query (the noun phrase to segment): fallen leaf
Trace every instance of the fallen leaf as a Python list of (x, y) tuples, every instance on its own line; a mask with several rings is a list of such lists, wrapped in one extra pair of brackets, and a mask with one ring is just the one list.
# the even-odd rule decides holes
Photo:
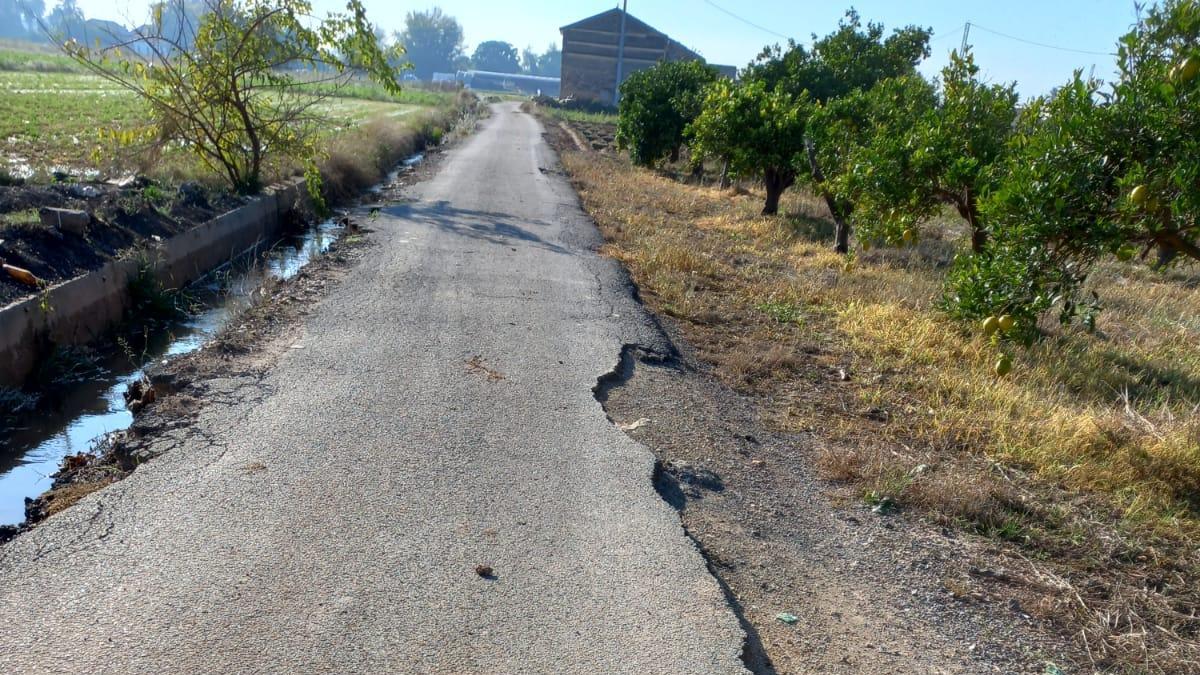
[(635, 421), (627, 423), (621, 423), (616, 426), (623, 431), (630, 431), (635, 430), (651, 422), (650, 418), (640, 418)]
[(485, 365), (480, 355), (476, 355), (465, 362), (469, 373), (485, 375), (489, 382), (497, 382), (505, 379), (505, 376), (500, 372)]

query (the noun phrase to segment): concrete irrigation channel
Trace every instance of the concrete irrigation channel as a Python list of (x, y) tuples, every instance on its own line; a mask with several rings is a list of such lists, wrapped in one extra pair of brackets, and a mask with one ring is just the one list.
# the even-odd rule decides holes
[(83, 345), (93, 342), (125, 318), (131, 302), (130, 282), (144, 265), (149, 265), (155, 278), (168, 288), (182, 288), (252, 248), (274, 241), (286, 217), (302, 205), (302, 181), (294, 181), (274, 187), (246, 204), (145, 250), (146, 258), (130, 257), (114, 260), (95, 270), (0, 310), (0, 386), (20, 387), (36, 367), (38, 362), (53, 345)]
[[(124, 397), (129, 387), (145, 377), (147, 368), (200, 349), (250, 305), (264, 284), (292, 278), (332, 245), (344, 231), (340, 217), (308, 222), (298, 228), (289, 225), (292, 210), (303, 206), (302, 186), (293, 183), (162, 243), (141, 259), (119, 260), (54, 287), (45, 294), (12, 304), (0, 312), (0, 333), (7, 341), (6, 380), (18, 384), (53, 344), (81, 344), (96, 347), (86, 376), (54, 389), (53, 403), (21, 416), (19, 422), (0, 429), (0, 527), (19, 525), (26, 517), (26, 502), (49, 489), (63, 458), (91, 450), (109, 434), (128, 428), (135, 417)], [(130, 279), (148, 262), (158, 281), (166, 288), (186, 287), (189, 311), (180, 317), (138, 325), (137, 346), (130, 346), (113, 329), (129, 317)], [(386, 178), (384, 185), (417, 165), (425, 156), (417, 153)], [(109, 344), (119, 337), (123, 346)]]

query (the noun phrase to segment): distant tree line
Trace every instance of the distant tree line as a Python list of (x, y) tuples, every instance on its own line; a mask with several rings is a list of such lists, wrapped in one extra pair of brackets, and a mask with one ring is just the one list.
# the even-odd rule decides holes
[(0, 0), (0, 38), (13, 39), (41, 39), (39, 28), (39, 21), (43, 18), (46, 9), (44, 0)]
[(505, 73), (518, 73), (554, 77), (558, 77), (561, 71), (561, 52), (557, 45), (551, 43), (544, 52), (538, 53), (530, 46), (521, 51), (508, 41), (490, 40), (479, 43), (469, 56), (465, 50), (463, 29), (457, 19), (444, 13), (441, 8), (435, 7), (426, 11), (409, 11), (406, 16), (404, 29), (394, 34), (395, 41), (405, 47), (407, 62), (416, 76), (423, 80), (430, 80), (435, 72), (452, 72), (471, 69)]
[(150, 4), (148, 15), (157, 18), (142, 26), (129, 28), (115, 22), (86, 17), (75, 0), (61, 0), (52, 7), (48, 7), (46, 0), (0, 0), (0, 38), (62, 44), (69, 40), (107, 46), (136, 42), (135, 36), (140, 31), (143, 35), (153, 25), (164, 36), (183, 39), (184, 47), (190, 46), (190, 37), (181, 33), (181, 28), (186, 25), (195, 25), (201, 15), (207, 11), (204, 0), (160, 0)]
[[(403, 46), (406, 52), (404, 63), (411, 65), (411, 72), (422, 80), (430, 80), (435, 72), (454, 72), (468, 69), (558, 77), (561, 71), (561, 52), (556, 44), (550, 44), (544, 52), (537, 52), (530, 46), (522, 50), (507, 41), (491, 40), (480, 42), (470, 54), (465, 51), (463, 26), (454, 18), (435, 7), (429, 10), (407, 12), (403, 29), (392, 34), (392, 42)], [(0, 0), (0, 38), (45, 41), (52, 35), (55, 43), (71, 39), (90, 44), (98, 41), (105, 46), (127, 42), (138, 42), (132, 38), (139, 30), (143, 35), (147, 26), (128, 29), (115, 22), (86, 18), (75, 0), (61, 0), (50, 9), (46, 0)], [(161, 0), (150, 5), (150, 15), (155, 16), (162, 34), (186, 41), (187, 36), (178, 35), (180, 26), (193, 25), (206, 10), (203, 0)], [(382, 47), (389, 41), (383, 31), (376, 27), (376, 40)]]

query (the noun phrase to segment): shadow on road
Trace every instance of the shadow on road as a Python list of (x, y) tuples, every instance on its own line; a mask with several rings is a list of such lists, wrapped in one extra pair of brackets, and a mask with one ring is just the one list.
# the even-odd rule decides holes
[(437, 228), (446, 232), (499, 245), (511, 246), (521, 243), (564, 255), (575, 255), (570, 250), (545, 239), (537, 233), (537, 229), (553, 230), (554, 226), (543, 221), (532, 221), (518, 220), (506, 214), (456, 208), (443, 201), (438, 202), (399, 204), (382, 209), (387, 214)]

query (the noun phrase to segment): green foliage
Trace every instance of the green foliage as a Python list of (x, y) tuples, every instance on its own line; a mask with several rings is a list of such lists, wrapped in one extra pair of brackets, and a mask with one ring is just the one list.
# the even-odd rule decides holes
[(995, 166), (1004, 155), (1017, 117), (1015, 85), (986, 85), (979, 80), (973, 56), (952, 54), (950, 64), (943, 71), (939, 92), (917, 75), (883, 82), (858, 96), (866, 118), (860, 135), (843, 137), (845, 161), (852, 169), (836, 187), (840, 195), (856, 205), (854, 221), (861, 239), (895, 243), (907, 240), (921, 222), (937, 214), (944, 203), (951, 205), (972, 229), (974, 250), (980, 251), (986, 238), (985, 224), (978, 211), (979, 197), (991, 190), (998, 175)]
[(520, 73), (521, 65), (517, 49), (510, 43), (492, 40), (481, 42), (476, 48), (471, 58), (472, 66), (477, 70), (502, 73)]
[(559, 77), (561, 73), (562, 52), (556, 43), (551, 43), (544, 53), (539, 54), (530, 47), (522, 50), (521, 61), (521, 68), (524, 73), (537, 76)]
[(1052, 99), (1035, 101), (1024, 111), (1013, 144), (1013, 154), (1003, 168), (1004, 175), (998, 189), (982, 203), (982, 215), (994, 237), (978, 256), (959, 260), (949, 278), (951, 314), (971, 320), (1001, 312), (1032, 318), (1059, 302), (1068, 321), (1082, 305), (1072, 298), (1086, 277), (1087, 271), (1116, 233), (1113, 219), (1104, 217), (1111, 194), (1113, 176), (1100, 159), (1106, 140), (1101, 119), (1107, 112), (1097, 99), (1095, 85), (1077, 77), (1071, 85), (1061, 88)]
[(619, 120), (617, 115), (607, 112), (595, 112), (547, 105), (542, 107), (543, 112), (548, 115), (559, 119), (574, 122), (593, 124), (616, 125)]
[(765, 81), (756, 78), (739, 85), (720, 78), (707, 89), (701, 113), (688, 129), (693, 139), (693, 149), (697, 157), (717, 157), (728, 161), (730, 170), (734, 175), (762, 177), (768, 190), (764, 214), (776, 214), (780, 195), (796, 180), (796, 160), (803, 151), (806, 116), (809, 109), (803, 96), (795, 96), (782, 89), (769, 89)]
[(815, 37), (811, 50), (791, 41), (786, 51), (777, 46), (766, 49), (748, 69), (743, 79), (763, 80), (771, 88), (784, 88), (796, 96), (805, 91), (809, 100), (821, 104), (854, 91), (868, 89), (881, 80), (913, 73), (916, 65), (929, 56), (928, 40), (932, 32), (928, 29), (909, 26), (895, 31), (886, 38), (883, 24), (871, 23), (863, 25), (860, 15), (855, 10), (849, 10), (836, 31), (822, 38)]
[(1070, 293), (1081, 280), (1077, 275), (1078, 271), (1053, 265), (1051, 252), (1038, 241), (1022, 241), (1005, 238), (989, 242), (983, 254), (957, 256), (946, 280), (947, 292), (941, 303), (943, 310), (955, 318), (976, 321), (992, 316), (1007, 314), (1016, 318), (1017, 328), (1011, 336), (1026, 344), (1036, 338), (1037, 317), (1057, 303), (1063, 303), (1064, 316), (1071, 317), (1077, 311), (1094, 319), (1098, 306), (1094, 299), (1089, 304), (1076, 299), (1064, 302), (1063, 293)]
[(185, 316), (187, 312), (185, 298), (180, 292), (167, 288), (157, 279), (153, 265), (149, 260), (140, 260), (136, 274), (128, 281), (131, 301), (130, 316), (153, 319), (169, 320)]
[(429, 81), (434, 72), (453, 72), (466, 61), (463, 49), (463, 28), (455, 18), (447, 15), (437, 6), (428, 11), (411, 11), (406, 14), (404, 30), (395, 35), (397, 42), (403, 45), (406, 53), (404, 60), (410, 64), (415, 75), (422, 80)]
[[(762, 85), (769, 91), (789, 95), (804, 109), (796, 115), (807, 125), (800, 130), (801, 145), (784, 143), (792, 153), (789, 159), (793, 176), (812, 185), (825, 200), (837, 225), (836, 249), (846, 253), (849, 234), (848, 218), (855, 207), (839, 187), (844, 174), (851, 166), (846, 160), (847, 145), (862, 119), (866, 101), (858, 97), (881, 81), (914, 75), (916, 65), (929, 55), (929, 29), (914, 27), (899, 28), (886, 37), (883, 25), (874, 23), (863, 24), (859, 15), (851, 9), (833, 33), (815, 40), (810, 50), (791, 41), (786, 51), (777, 46), (764, 51), (746, 71), (745, 81)], [(768, 179), (768, 204), (763, 213), (772, 212), (772, 188)], [(854, 97), (854, 101), (844, 104), (837, 103), (844, 97)]]
[(771, 300), (759, 303), (754, 306), (757, 310), (766, 314), (779, 323), (786, 324), (803, 324), (804, 320), (804, 313), (801, 306), (788, 302)]
[(1082, 289), (1093, 263), (1110, 254), (1123, 260), (1158, 249), (1158, 264), (1167, 265), (1184, 256), (1200, 260), (1200, 189), (1200, 93), (1195, 73), (1200, 67), (1184, 68), (1199, 53), (1200, 9), (1193, 0), (1173, 0), (1150, 9), (1144, 21), (1120, 41), (1120, 79), (1107, 91), (1079, 76), (1052, 95), (1029, 104), (1009, 145), (997, 189), (979, 205), (993, 239), (976, 260), (960, 261), (949, 280), (946, 304), (953, 314), (971, 319), (1000, 310), (1032, 316), (1056, 307), (1063, 323), (1080, 317), (1087, 327), (1093, 326), (1099, 301)]
[(913, 142), (914, 131), (929, 115), (935, 104), (934, 88), (918, 74), (884, 80), (867, 90), (855, 90), (815, 110), (808, 126), (814, 161), (824, 179), (819, 186), (829, 202), (858, 227), (860, 240), (899, 245), (918, 220), (905, 210), (916, 207), (917, 195), (908, 196), (912, 186), (904, 182), (920, 174), (917, 168), (923, 149)]
[(90, 70), (143, 99), (150, 108), (151, 124), (136, 131), (124, 131), (114, 139), (126, 145), (142, 143), (159, 147), (178, 143), (190, 149), (207, 167), (223, 175), (233, 189), (244, 194), (260, 190), (267, 165), (291, 162), (312, 166), (319, 155), (317, 140), (327, 121), (318, 111), (324, 95), (302, 91), (300, 74), (306, 71), (325, 84), (344, 83), (357, 73), (365, 74), (393, 93), (400, 92), (395, 70), (389, 65), (389, 55), (380, 48), (360, 0), (349, 0), (346, 13), (331, 13), (321, 21), (312, 21), (312, 6), (305, 0), (206, 0), (206, 10), (191, 29), (172, 34), (162, 32), (165, 25), (188, 15), (184, 2), (156, 5), (151, 25), (138, 31), (134, 43), (155, 56), (145, 61), (126, 49), (90, 47), (72, 40), (64, 45), (66, 52)]
[(715, 70), (697, 61), (661, 62), (654, 67), (635, 72), (622, 83), (617, 134), (618, 147), (629, 150), (632, 160), (638, 165), (649, 166), (665, 158), (677, 160), (687, 126), (699, 116), (705, 88), (719, 77)]
[(40, 225), (41, 221), (40, 215), (38, 210), (33, 208), (16, 211), (11, 211), (6, 213), (0, 214), (0, 225), (23, 227), (35, 227)]

